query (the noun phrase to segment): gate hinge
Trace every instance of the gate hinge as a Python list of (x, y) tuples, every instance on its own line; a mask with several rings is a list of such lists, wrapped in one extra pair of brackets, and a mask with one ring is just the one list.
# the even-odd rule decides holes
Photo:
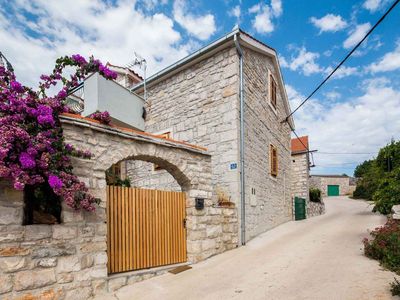
[(183, 220), (183, 227), (186, 228), (186, 223), (187, 219), (185, 217)]

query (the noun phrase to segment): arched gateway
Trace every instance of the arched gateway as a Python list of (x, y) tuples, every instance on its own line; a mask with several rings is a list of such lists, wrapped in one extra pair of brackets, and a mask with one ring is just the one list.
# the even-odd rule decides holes
[[(89, 150), (95, 156), (90, 160), (73, 158), (74, 171), (89, 187), (92, 194), (101, 199), (100, 207), (95, 214), (98, 221), (105, 220), (109, 223), (107, 236), (108, 246), (108, 273), (120, 272), (188, 261), (195, 262), (232, 247), (237, 241), (236, 235), (237, 229), (236, 210), (231, 208), (216, 208), (212, 201), (213, 189), (211, 179), (211, 158), (206, 149), (201, 147), (152, 135), (147, 133), (116, 127), (102, 125), (91, 120), (67, 114), (62, 117), (63, 128), (66, 141), (80, 149)], [(153, 163), (169, 172), (180, 186), (182, 192), (166, 192), (137, 189), (124, 190), (124, 188), (107, 187), (105, 173), (112, 165), (125, 160), (138, 160)], [(128, 237), (132, 235), (137, 237), (139, 233), (144, 234), (141, 228), (135, 231), (134, 226), (149, 226), (148, 222), (153, 222), (150, 226), (150, 231), (156, 231), (141, 251), (153, 251), (140, 263), (136, 263), (137, 248), (129, 248), (127, 244), (136, 244)], [(137, 202), (126, 208), (128, 211), (124, 212), (124, 207), (113, 205), (122, 198), (127, 202), (135, 198)], [(116, 245), (118, 251), (109, 248), (115, 238), (122, 235), (129, 238), (125, 241), (123, 237), (122, 244)], [(195, 209), (196, 198), (204, 199), (205, 207), (201, 210)], [(136, 217), (140, 224), (128, 225), (135, 222), (135, 213), (129, 216), (132, 207), (140, 212)], [(159, 240), (171, 239), (173, 244), (166, 248)], [(116, 217), (118, 222), (117, 229), (110, 229)], [(115, 258), (115, 253), (128, 252), (119, 258)], [(174, 256), (175, 251), (176, 260), (162, 258)], [(121, 260), (128, 263), (121, 268)], [(166, 231), (163, 224), (167, 227), (176, 226)], [(123, 231), (115, 235), (113, 230)], [(165, 218), (174, 218), (168, 223)], [(138, 198), (147, 198), (144, 202)], [(170, 201), (167, 207), (162, 205)], [(143, 236), (144, 241), (150, 237)], [(164, 208), (169, 213), (163, 213)], [(159, 220), (154, 215), (160, 215)], [(155, 246), (160, 250), (153, 250)], [(121, 222), (120, 215), (124, 218)], [(185, 234), (180, 234), (183, 229)], [(143, 203), (149, 203), (145, 207)]]
[[(88, 186), (91, 194), (102, 200), (95, 212), (74, 211), (62, 203), (61, 223), (49, 225), (39, 224), (23, 225), (24, 198), (23, 192), (14, 190), (10, 182), (0, 180), (0, 231), (7, 234), (0, 239), (0, 256), (13, 264), (4, 264), (0, 277), (9, 287), (6, 292), (10, 298), (27, 297), (55, 294), (65, 295), (65, 299), (88, 298), (92, 295), (107, 290), (111, 291), (124, 285), (164, 272), (166, 268), (151, 268), (180, 261), (195, 262), (236, 247), (238, 242), (238, 224), (236, 207), (218, 207), (211, 176), (211, 158), (206, 149), (185, 143), (161, 138), (147, 133), (103, 125), (94, 120), (67, 114), (61, 117), (65, 141), (79, 149), (88, 150), (94, 155), (92, 159), (72, 158), (74, 173)], [(110, 194), (111, 187), (107, 186), (105, 172), (114, 164), (127, 159), (150, 162), (168, 171), (179, 184), (181, 192), (168, 192), (133, 189)], [(146, 240), (146, 248), (138, 249), (129, 245), (144, 244), (139, 240), (149, 232), (158, 232), (152, 242), (160, 247), (155, 248)], [(119, 240), (123, 242), (110, 249), (110, 223), (116, 224)], [(112, 251), (123, 255), (117, 259), (118, 269), (110, 269)], [(138, 230), (130, 232), (134, 222), (142, 220), (149, 225), (146, 229), (140, 221)], [(204, 199), (204, 207), (195, 207), (195, 198)], [(168, 249), (175, 251), (179, 247), (175, 261)], [(146, 253), (146, 260), (138, 261), (140, 253)], [(179, 236), (164, 235), (178, 230)], [(124, 272), (144, 268), (146, 275), (142, 271)], [(186, 229), (180, 219), (186, 218)], [(140, 197), (147, 197), (145, 201), (137, 202)], [(125, 262), (125, 268), (119, 268), (121, 262)], [(123, 201), (119, 200), (121, 195), (125, 195)], [(169, 217), (175, 222), (166, 222)], [(122, 226), (125, 231), (118, 231)], [(133, 214), (140, 211), (141, 215)]]

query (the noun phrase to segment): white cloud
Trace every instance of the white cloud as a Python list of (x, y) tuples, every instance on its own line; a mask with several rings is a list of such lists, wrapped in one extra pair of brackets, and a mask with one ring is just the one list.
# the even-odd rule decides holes
[(166, 5), (168, 2), (168, 0), (140, 0), (142, 1), (137, 1), (141, 3), (142, 3), (146, 10), (153, 10), (158, 6), (162, 5)]
[(369, 71), (373, 73), (381, 72), (392, 71), (399, 69), (400, 69), (400, 41), (398, 41), (395, 50), (391, 52), (386, 53), (383, 57), (378, 60), (378, 61), (371, 64), (366, 68)]
[(386, 4), (390, 2), (390, 0), (367, 0), (363, 3), (363, 7), (368, 10), (372, 13), (375, 12), (381, 8)]
[(277, 17), (281, 16), (283, 11), (282, 6), (282, 1), (280, 0), (271, 0), (271, 4), (272, 12), (275, 17)]
[(216, 30), (215, 20), (213, 14), (199, 15), (195, 15), (187, 11), (187, 6), (185, 0), (175, 0), (173, 7), (173, 15), (175, 20), (193, 36), (201, 40), (207, 40), (210, 36), (214, 34)]
[(289, 68), (289, 64), (287, 60), (286, 61), (285, 57), (281, 56), (282, 55), (278, 54), (278, 59), (280, 66), (281, 67), (285, 68)]
[(252, 21), (252, 26), (258, 33), (263, 34), (270, 33), (274, 31), (275, 27), (273, 23), (273, 19), (278, 17), (282, 15), (283, 10), (282, 8), (282, 4), (281, 0), (271, 0), (271, 5), (268, 5), (262, 2), (254, 5), (248, 9), (250, 14), (256, 14)]
[(238, 21), (240, 20), (241, 12), (241, 10), (240, 5), (238, 5), (234, 6), (229, 12), (229, 15), (235, 17), (237, 20)]
[[(359, 74), (358, 68), (356, 67), (347, 67), (342, 65), (334, 74), (331, 78), (334, 79), (340, 79), (348, 76), (357, 75)], [(325, 73), (328, 75), (333, 69), (333, 67), (328, 67), (325, 69)]]
[[(137, 52), (147, 59), (149, 73), (154, 72), (165, 66), (170, 64), (183, 57), (193, 50), (193, 41), (184, 43), (179, 32), (175, 30), (173, 20), (161, 13), (151, 14), (144, 14), (135, 7), (134, 3), (124, 1), (113, 4), (106, 4), (101, 1), (76, 1), (73, 6), (69, 1), (51, 1), (41, 0), (31, 1), (19, 0), (12, 4), (16, 18), (6, 18), (0, 9), (0, 40), (1, 49), (12, 63), (20, 80), (29, 85), (36, 84), (39, 80), (40, 73), (50, 73), (57, 57), (68, 54), (80, 53), (86, 56), (93, 55), (105, 62), (109, 62), (120, 65), (125, 65), (133, 59), (133, 51)], [(36, 20), (33, 24), (24, 19), (23, 13), (30, 13)], [(24, 30), (28, 25), (35, 35), (27, 35)]]
[(371, 28), (371, 24), (369, 23), (363, 23), (365, 24), (360, 24), (356, 26), (353, 30), (351, 30), (348, 37), (343, 43), (343, 47), (347, 49), (352, 47), (356, 45), (365, 35), (370, 29)]
[(251, 14), (260, 12), (262, 7), (262, 5), (263, 4), (259, 3), (257, 4), (256, 4), (249, 8), (248, 12)]
[(320, 29), (320, 33), (325, 32), (336, 32), (341, 30), (347, 27), (347, 23), (340, 15), (328, 14), (321, 18), (310, 17), (310, 21), (314, 24), (313, 25)]
[[(294, 115), (296, 130), (299, 135), (309, 135), (312, 148), (322, 152), (370, 153), (375, 152), (393, 138), (400, 139), (400, 104), (400, 89), (385, 78), (374, 78), (362, 83), (362, 94), (358, 97), (343, 99), (347, 102), (331, 102), (323, 105), (316, 99), (312, 99), (308, 102)], [(339, 166), (353, 162), (361, 162), (373, 155), (322, 155), (317, 152), (315, 156), (317, 166), (335, 165)], [(304, 99), (303, 95), (297, 92), (294, 88), (289, 86), (287, 89), (291, 107), (295, 107)], [(327, 168), (317, 167), (314, 172), (325, 172)]]
[(307, 50), (304, 46), (297, 49), (298, 53), (294, 58), (292, 55), (290, 63), (284, 58), (280, 56), (280, 62), (282, 67), (286, 67), (291, 69), (293, 71), (300, 71), (307, 76), (324, 71), (315, 60), (319, 58), (319, 53), (307, 51)]
[(324, 93), (325, 96), (328, 100), (335, 101), (341, 98), (342, 95), (339, 92), (335, 91), (332, 91)]

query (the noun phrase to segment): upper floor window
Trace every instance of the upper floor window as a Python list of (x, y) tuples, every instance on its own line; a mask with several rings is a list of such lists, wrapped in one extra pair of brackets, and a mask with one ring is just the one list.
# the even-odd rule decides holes
[(275, 177), (278, 175), (278, 157), (277, 148), (273, 145), (271, 143), (270, 148), (270, 174)]
[(272, 74), (272, 73), (269, 72), (269, 80), (270, 102), (274, 109), (275, 108), (276, 110), (277, 106), (277, 85), (275, 80)]

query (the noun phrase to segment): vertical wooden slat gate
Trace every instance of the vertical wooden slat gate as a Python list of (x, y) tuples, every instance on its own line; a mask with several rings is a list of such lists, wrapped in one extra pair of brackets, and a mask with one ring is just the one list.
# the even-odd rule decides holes
[(108, 274), (142, 269), (177, 263), (186, 262), (186, 234), (185, 223), (186, 211), (185, 207), (186, 203), (184, 192), (176, 192), (130, 188), (115, 186), (107, 186), (107, 213), (108, 235), (107, 239), (108, 253)]

